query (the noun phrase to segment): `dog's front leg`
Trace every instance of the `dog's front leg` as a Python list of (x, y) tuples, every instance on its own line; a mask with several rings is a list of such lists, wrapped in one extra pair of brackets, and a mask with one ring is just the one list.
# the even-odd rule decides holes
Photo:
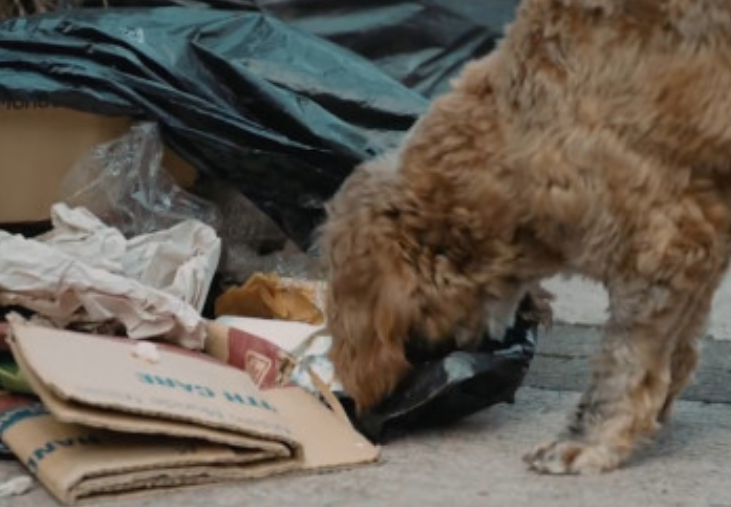
[(616, 468), (631, 452), (639, 440), (653, 432), (657, 425), (657, 420), (667, 400), (671, 383), (673, 358), (678, 332), (688, 311), (699, 310), (698, 297), (707, 297), (694, 291), (679, 290), (663, 284), (649, 284), (644, 288), (610, 288), (611, 314), (601, 352), (596, 361), (590, 386), (583, 396), (568, 428), (557, 441), (541, 447), (526, 457), (526, 461), (533, 470), (543, 473), (558, 474), (598, 473)]

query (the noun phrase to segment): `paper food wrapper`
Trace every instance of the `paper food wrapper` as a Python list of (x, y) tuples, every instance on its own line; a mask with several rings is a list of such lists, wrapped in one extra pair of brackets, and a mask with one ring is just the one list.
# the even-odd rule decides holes
[(322, 298), (324, 293), (324, 286), (322, 282), (281, 278), (274, 274), (256, 273), (250, 277), (244, 285), (228, 289), (215, 301), (215, 316), (238, 316), (303, 322), (315, 325), (321, 325), (324, 321)]
[(353, 466), (378, 460), (379, 450), (353, 429), (339, 407), (332, 410), (298, 387), (275, 387), (264, 391), (258, 388), (246, 372), (226, 365), (209, 357), (168, 346), (159, 346), (159, 361), (151, 363), (133, 355), (134, 341), (13, 324), (11, 346), (15, 357), (44, 405), (23, 406), (0, 413), (0, 437), (58, 500), (66, 504), (147, 493), (155, 490), (261, 477), (293, 470), (319, 470)]

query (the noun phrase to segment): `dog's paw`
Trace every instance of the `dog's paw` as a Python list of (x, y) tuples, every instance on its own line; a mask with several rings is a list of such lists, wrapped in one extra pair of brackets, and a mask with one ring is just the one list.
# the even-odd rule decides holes
[(576, 441), (556, 441), (546, 446), (542, 446), (525, 456), (524, 460), (531, 470), (543, 474), (561, 475), (576, 474), (597, 474), (615, 469), (618, 465), (620, 460), (618, 454), (605, 446)]

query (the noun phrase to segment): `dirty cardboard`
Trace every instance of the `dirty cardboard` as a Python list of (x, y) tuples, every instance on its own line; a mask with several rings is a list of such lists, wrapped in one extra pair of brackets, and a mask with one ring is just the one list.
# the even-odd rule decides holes
[(378, 458), (379, 450), (357, 433), (338, 410), (333, 412), (298, 387), (259, 390), (246, 373), (204, 356), (161, 344), (159, 363), (151, 364), (131, 355), (135, 342), (36, 327), (26, 324), (13, 324), (11, 345), (15, 356), (46, 408), (24, 407), (4, 413), (0, 419), (0, 436), (19, 458), (59, 500), (66, 504), (148, 493), (155, 490), (261, 477), (286, 471), (331, 469), (372, 462)]

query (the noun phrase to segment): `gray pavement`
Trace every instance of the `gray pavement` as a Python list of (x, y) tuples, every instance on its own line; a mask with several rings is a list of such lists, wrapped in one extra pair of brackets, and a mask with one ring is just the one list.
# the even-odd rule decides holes
[[(559, 276), (548, 280), (544, 283), (545, 287), (557, 296), (553, 306), (557, 321), (577, 325), (588, 325), (593, 326), (600, 325), (605, 321), (607, 314), (608, 299), (605, 290), (599, 285), (581, 277), (569, 277)], [(717, 291), (714, 298), (713, 307), (708, 324), (708, 334), (718, 340), (731, 342), (731, 270)]]
[[(446, 429), (411, 435), (385, 446), (381, 464), (322, 475), (293, 475), (251, 482), (168, 493), (139, 500), (110, 503), (122, 507), (204, 506), (219, 507), (253, 505), (260, 507), (306, 506), (455, 506), (486, 505), (519, 507), (690, 506), (731, 507), (731, 342), (708, 341), (697, 382), (677, 408), (673, 419), (624, 469), (598, 477), (543, 477), (527, 471), (520, 458), (524, 452), (541, 443), (558, 431), (576, 400), (587, 371), (587, 357), (598, 344), (598, 333), (593, 327), (557, 326), (549, 339), (543, 341), (525, 386), (520, 390), (515, 404), (494, 407)], [(41, 487), (37, 485), (28, 495), (0, 501), (1, 507), (43, 507), (57, 505)], [(0, 481), (20, 471), (17, 464), (0, 463)]]

